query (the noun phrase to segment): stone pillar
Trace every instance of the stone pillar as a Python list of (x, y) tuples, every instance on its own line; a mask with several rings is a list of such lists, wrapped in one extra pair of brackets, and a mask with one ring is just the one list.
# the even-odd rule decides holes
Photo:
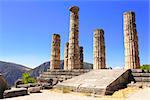
[(94, 32), (94, 45), (93, 50), (94, 58), (94, 62), (93, 69), (105, 69), (106, 68), (105, 57), (105, 46), (104, 37), (104, 33), (103, 29), (96, 29)]
[(83, 51), (83, 47), (81, 45), (80, 50), (80, 69), (83, 69), (84, 64), (84, 60)]
[(50, 69), (52, 70), (56, 69), (60, 69), (60, 35), (58, 34), (53, 34), (52, 37), (51, 52), (51, 56), (50, 63)]
[(124, 15), (124, 39), (125, 55), (125, 69), (136, 69), (140, 68), (140, 61), (139, 57), (138, 44), (138, 39), (136, 27), (136, 22), (135, 13), (133, 12), (125, 12)]
[(68, 70), (76, 69), (80, 69), (80, 65), (79, 56), (80, 56), (79, 49), (79, 43), (78, 39), (79, 29), (78, 30), (79, 24), (79, 18), (78, 14), (79, 8), (76, 6), (74, 6), (70, 8), (70, 29), (69, 44), (68, 59)]
[(64, 70), (68, 70), (68, 52), (69, 48), (68, 50), (69, 45), (69, 42), (67, 42), (65, 46), (64, 55)]

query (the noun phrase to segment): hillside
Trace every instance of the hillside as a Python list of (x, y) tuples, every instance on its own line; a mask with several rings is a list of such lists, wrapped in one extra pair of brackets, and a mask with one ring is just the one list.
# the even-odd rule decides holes
[(14, 83), (17, 79), (22, 77), (22, 73), (26, 72), (32, 69), (28, 68), (25, 66), (13, 63), (8, 62), (0, 61), (0, 73), (2, 73), (2, 74), (7, 81), (10, 86), (14, 85)]

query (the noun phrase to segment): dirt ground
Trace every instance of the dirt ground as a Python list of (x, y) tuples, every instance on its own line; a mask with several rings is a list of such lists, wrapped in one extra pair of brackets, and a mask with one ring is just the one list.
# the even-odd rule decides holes
[[(132, 89), (130, 89), (122, 90), (115, 94), (115, 96), (109, 96), (100, 97), (88, 96), (80, 94), (74, 93), (62, 93), (54, 91), (46, 90), (42, 90), (41, 92), (43, 93), (35, 93), (25, 96), (23, 96), (11, 98), (3, 99), (6, 100), (148, 100), (150, 97), (150, 88), (143, 88), (145, 89), (140, 89), (134, 90), (131, 92)], [(117, 95), (121, 95), (119, 94), (123, 92), (126, 93), (126, 91), (131, 91), (128, 94), (128, 96), (122, 96), (122, 93), (121, 96), (116, 96)]]

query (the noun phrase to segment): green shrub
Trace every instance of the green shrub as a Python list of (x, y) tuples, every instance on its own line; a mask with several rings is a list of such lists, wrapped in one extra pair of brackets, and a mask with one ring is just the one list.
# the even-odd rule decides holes
[(35, 78), (31, 78), (29, 74), (27, 73), (23, 73), (22, 77), (23, 81), (24, 84), (33, 83), (37, 82), (36, 81), (36, 79)]
[(140, 66), (141, 69), (144, 70), (150, 70), (150, 65), (144, 65)]

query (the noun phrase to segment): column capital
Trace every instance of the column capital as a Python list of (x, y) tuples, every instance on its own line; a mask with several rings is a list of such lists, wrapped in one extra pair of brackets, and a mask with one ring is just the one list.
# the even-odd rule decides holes
[(94, 33), (97, 32), (103, 34), (104, 34), (104, 30), (100, 28), (99, 29), (95, 29), (94, 32)]
[(68, 9), (72, 12), (78, 12), (79, 11), (79, 7), (75, 6), (72, 6)]
[(60, 36), (60, 35), (55, 33), (51, 36), (61, 37)]
[(135, 15), (135, 12), (133, 11), (127, 11), (123, 13), (123, 15), (127, 15), (130, 14)]

